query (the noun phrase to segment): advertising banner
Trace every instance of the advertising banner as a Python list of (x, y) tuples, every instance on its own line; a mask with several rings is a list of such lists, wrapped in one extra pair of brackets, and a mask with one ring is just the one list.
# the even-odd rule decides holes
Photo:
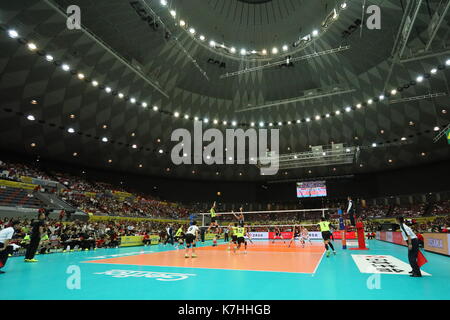
[(260, 239), (268, 239), (269, 235), (269, 233), (267, 232), (250, 232), (249, 234), (252, 240), (253, 239), (257, 240)]
[(121, 237), (121, 242), (120, 247), (140, 246), (144, 245), (143, 244), (143, 236), (124, 236), (126, 237)]
[(450, 257), (450, 249), (449, 245), (450, 241), (450, 234), (438, 233), (425, 233), (423, 234), (424, 240), (424, 247), (426, 251), (428, 251), (446, 255)]
[[(293, 233), (291, 232), (281, 232), (281, 238), (284, 239), (291, 239), (293, 237)], [(278, 237), (276, 237), (276, 233), (274, 232), (269, 232), (269, 239), (281, 239)]]

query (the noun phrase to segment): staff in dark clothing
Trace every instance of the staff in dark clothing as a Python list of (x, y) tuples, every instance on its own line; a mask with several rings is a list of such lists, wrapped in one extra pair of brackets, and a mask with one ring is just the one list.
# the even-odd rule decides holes
[(408, 246), (408, 259), (412, 270), (410, 273), (410, 277), (422, 277), (421, 271), (419, 265), (418, 267), (417, 259), (419, 251), (419, 241), (417, 237), (411, 228), (404, 223), (404, 217), (397, 217), (397, 220), (400, 226), (401, 233), (404, 240)]
[(30, 240), (30, 243), (27, 249), (25, 256), (25, 262), (38, 262), (38, 260), (34, 259), (37, 249), (38, 249), (41, 238), (41, 236), (44, 230), (45, 220), (46, 216), (44, 212), (40, 212), (38, 218), (38, 220), (36, 220), (31, 223), (32, 229)]
[(353, 202), (351, 198), (352, 197), (348, 197), (348, 204), (347, 213), (349, 216), (350, 221), (352, 226), (354, 226), (356, 225), (354, 216), (355, 212), (355, 207)]

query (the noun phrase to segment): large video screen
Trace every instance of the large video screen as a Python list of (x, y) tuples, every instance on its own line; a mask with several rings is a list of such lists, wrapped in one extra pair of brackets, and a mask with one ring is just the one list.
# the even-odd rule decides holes
[(306, 198), (319, 197), (323, 197), (327, 196), (326, 182), (324, 181), (310, 181), (306, 182), (298, 182), (297, 185), (297, 198)]

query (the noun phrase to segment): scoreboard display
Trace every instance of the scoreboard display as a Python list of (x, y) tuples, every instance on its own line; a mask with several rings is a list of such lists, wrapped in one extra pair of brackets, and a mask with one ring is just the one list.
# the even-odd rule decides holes
[(326, 182), (324, 181), (309, 181), (307, 182), (297, 182), (297, 198), (303, 198), (322, 197), (326, 197), (327, 195)]

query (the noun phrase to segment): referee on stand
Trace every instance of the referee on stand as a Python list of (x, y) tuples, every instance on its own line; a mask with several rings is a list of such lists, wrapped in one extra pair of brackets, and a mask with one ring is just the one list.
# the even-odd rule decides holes
[(34, 259), (35, 255), (40, 243), (41, 237), (42, 233), (43, 234), (45, 223), (46, 213), (41, 211), (38, 216), (38, 219), (33, 221), (31, 224), (32, 230), (30, 240), (25, 256), (25, 262), (38, 262), (38, 260)]
[(411, 228), (404, 223), (404, 217), (397, 217), (397, 221), (399, 224), (403, 239), (405, 240), (408, 246), (408, 259), (412, 269), (410, 277), (422, 277), (421, 271), (419, 265), (418, 267), (417, 259), (419, 251), (419, 241), (416, 235)]

